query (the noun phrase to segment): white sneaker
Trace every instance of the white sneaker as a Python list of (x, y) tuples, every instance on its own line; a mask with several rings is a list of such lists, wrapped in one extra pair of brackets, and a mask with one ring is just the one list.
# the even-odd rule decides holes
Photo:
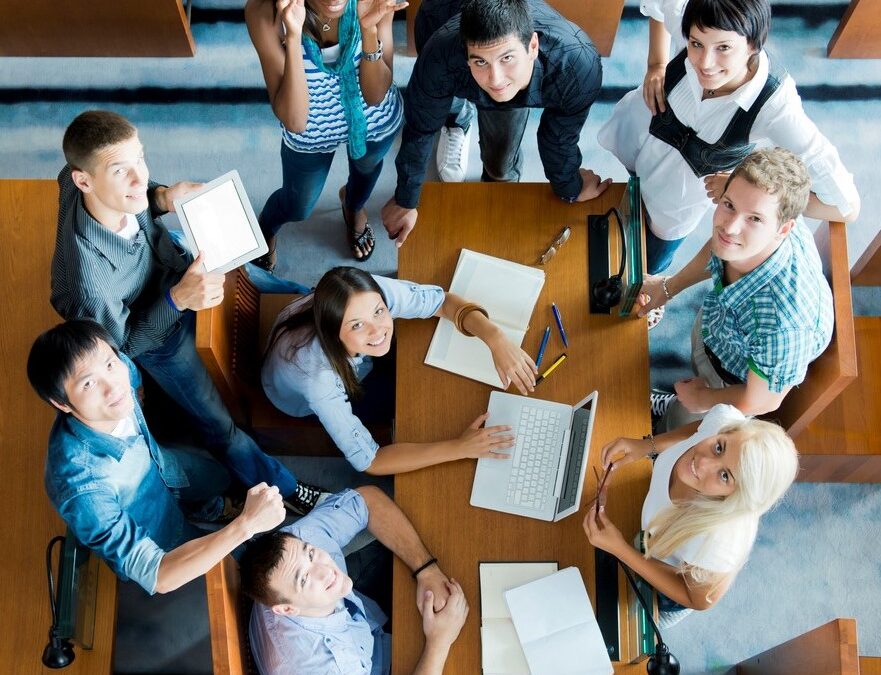
[(436, 161), (438, 173), (441, 181), (446, 182), (464, 182), (468, 164), (468, 152), (471, 134), (471, 125), (466, 133), (461, 127), (449, 127), (443, 126), (441, 130), (437, 148)]

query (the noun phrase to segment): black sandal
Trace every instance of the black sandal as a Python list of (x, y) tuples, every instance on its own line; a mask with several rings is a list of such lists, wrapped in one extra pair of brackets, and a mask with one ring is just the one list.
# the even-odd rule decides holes
[[(375, 236), (373, 231), (369, 223), (365, 224), (364, 230), (360, 233), (355, 230), (355, 226), (348, 221), (345, 203), (345, 187), (341, 187), (339, 194), (343, 218), (346, 229), (348, 243), (352, 252), (353, 258), (358, 262), (365, 262), (371, 257), (376, 247)], [(370, 248), (368, 252), (360, 257), (356, 253), (366, 251), (368, 244)]]

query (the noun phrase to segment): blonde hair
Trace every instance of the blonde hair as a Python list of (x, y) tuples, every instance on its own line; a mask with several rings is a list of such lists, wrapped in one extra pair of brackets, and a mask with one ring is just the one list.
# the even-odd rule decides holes
[[(645, 557), (659, 559), (669, 557), (688, 541), (699, 536), (707, 537), (706, 545), (711, 537), (737, 532), (742, 527), (755, 527), (760, 517), (777, 503), (795, 479), (798, 469), (798, 454), (792, 440), (780, 426), (753, 418), (721, 427), (719, 434), (741, 433), (742, 438), (739, 468), (735, 472), (735, 491), (723, 499), (700, 496), (685, 503), (676, 503), (655, 515), (646, 528)], [(721, 579), (718, 574), (692, 565), (686, 565), (678, 570), (680, 574), (686, 574), (699, 584)], [(749, 551), (747, 549), (734, 572), (745, 563)]]
[(810, 195), (812, 182), (806, 166), (799, 157), (787, 149), (777, 147), (759, 150), (751, 153), (734, 169), (726, 183), (725, 190), (735, 177), (739, 177), (751, 184), (778, 198), (778, 227), (802, 214), (807, 206)]

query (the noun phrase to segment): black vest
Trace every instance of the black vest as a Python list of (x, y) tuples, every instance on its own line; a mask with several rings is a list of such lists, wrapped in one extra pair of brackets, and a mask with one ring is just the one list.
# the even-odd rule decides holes
[[(678, 120), (668, 102), (665, 111), (652, 116), (649, 133), (679, 151), (696, 176), (700, 177), (733, 169), (753, 150), (755, 144), (749, 142), (749, 135), (758, 112), (780, 85), (786, 74), (784, 69), (772, 68), (760, 93), (748, 110), (738, 107), (729, 124), (719, 139), (712, 144), (700, 139), (695, 131)], [(685, 75), (685, 62), (688, 50), (684, 49), (666, 66), (664, 90), (668, 101), (671, 92)]]

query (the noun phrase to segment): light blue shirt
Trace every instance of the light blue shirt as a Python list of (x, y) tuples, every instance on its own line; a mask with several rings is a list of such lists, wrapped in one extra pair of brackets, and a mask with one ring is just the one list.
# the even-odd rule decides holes
[[(100, 555), (121, 578), (134, 580), (150, 593), (154, 593), (160, 563), (166, 552), (199, 535), (200, 531), (187, 522), (174, 496), (174, 489), (188, 487), (189, 481), (173, 454), (163, 453), (148, 430), (134, 390), (134, 416), (139, 433), (125, 439), (94, 430), (69, 414), (59, 413), (50, 433), (45, 472), (45, 487), (51, 502), (79, 540)], [(140, 375), (132, 362), (121, 353), (121, 359), (129, 369), (133, 389), (140, 384)]]
[(731, 284), (724, 285), (724, 265), (714, 254), (708, 265), (714, 284), (704, 300), (702, 308), (702, 334), (705, 344), (718, 358), (725, 369), (745, 382), (750, 370), (766, 380), (770, 391), (778, 393), (789, 386), (799, 384), (804, 380), (809, 363), (820, 355), (829, 343), (833, 332), (834, 314), (831, 290), (823, 272), (817, 248), (810, 232), (800, 219), (773, 254), (754, 270)]
[[(356, 470), (363, 471), (373, 462), (379, 446), (361, 421), (353, 412), (341, 378), (335, 373), (316, 336), (311, 337), (305, 345), (298, 350), (291, 362), (284, 357), (293, 344), (297, 344), (303, 335), (289, 332), (280, 337), (267, 355), (261, 373), (262, 385), (267, 396), (276, 407), (291, 416), (302, 417), (315, 414), (340, 450)], [(443, 303), (446, 294), (439, 286), (423, 285), (376, 276), (372, 276), (380, 287), (392, 318), (428, 318), (435, 315)], [(371, 357), (358, 355), (350, 360), (360, 382), (373, 368)], [(278, 321), (299, 310), (311, 300), (308, 296), (293, 303), (280, 312)]]
[[(282, 616), (275, 613), (268, 607), (255, 602), (252, 612), (249, 629), (252, 655), (260, 673), (264, 675), (385, 675), (390, 671), (391, 637), (381, 630), (387, 618), (374, 601), (353, 590), (341, 602), (333, 614), (326, 617)], [(354, 490), (346, 490), (327, 499), (299, 521), (281, 530), (326, 551), (343, 572), (347, 571), (342, 548), (368, 525), (368, 510), (362, 496)]]

